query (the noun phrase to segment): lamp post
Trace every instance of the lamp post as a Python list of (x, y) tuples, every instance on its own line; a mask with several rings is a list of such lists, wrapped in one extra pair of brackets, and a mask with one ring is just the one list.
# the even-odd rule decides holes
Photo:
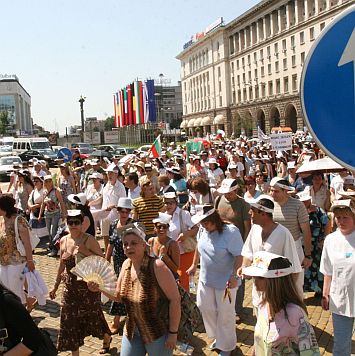
[(84, 142), (84, 109), (83, 107), (86, 97), (83, 97), (81, 94), (79, 101), (80, 105), (81, 119), (81, 141)]

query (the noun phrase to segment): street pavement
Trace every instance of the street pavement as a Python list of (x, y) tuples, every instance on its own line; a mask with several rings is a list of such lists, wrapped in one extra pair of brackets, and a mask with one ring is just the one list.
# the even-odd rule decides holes
[[(331, 355), (332, 347), (332, 338), (333, 330), (330, 313), (321, 309), (320, 304), (320, 300), (313, 297), (313, 293), (305, 293), (305, 299), (310, 321), (314, 328), (320, 349), (322, 355)], [(251, 281), (247, 281), (246, 286), (245, 301), (244, 299), (245, 314), (241, 324), (236, 325), (236, 330), (238, 341), (236, 349), (233, 351), (232, 356), (247, 355), (252, 355), (253, 335), (254, 326), (256, 321), (252, 314), (251, 291)], [(41, 327), (47, 329), (55, 342), (58, 334), (60, 317), (60, 305), (62, 284), (57, 293), (57, 297), (54, 301), (48, 300), (46, 306), (38, 306), (32, 311), (32, 315), (37, 324)], [(59, 262), (59, 258), (51, 258), (46, 256), (47, 251), (38, 247), (35, 252), (34, 258), (37, 268), (42, 275), (50, 291), (54, 283)], [(206, 334), (195, 334), (194, 338), (191, 343), (195, 350), (193, 355), (200, 356), (204, 355), (211, 356), (217, 356), (216, 352), (208, 350), (208, 346), (213, 341), (208, 338)], [(102, 341), (96, 338), (90, 337), (85, 338), (85, 345), (80, 348), (80, 355), (84, 356), (96, 354), (97, 355), (102, 345)], [(111, 349), (109, 355), (119, 355), (121, 336), (115, 335), (111, 344)], [(103, 307), (106, 318), (109, 323), (114, 319), (108, 314), (109, 303)], [(0, 188), (4, 191), (6, 191), (8, 183), (0, 183)], [(352, 352), (355, 356), (355, 333), (353, 337)], [(71, 352), (63, 352), (59, 355), (71, 355)], [(183, 355), (177, 352), (173, 355)], [(103, 245), (102, 239), (99, 244)]]
[[(309, 316), (311, 322), (314, 327), (315, 331), (322, 355), (331, 355), (332, 345), (332, 335), (333, 331), (330, 313), (321, 309), (319, 299), (313, 298), (313, 293), (307, 293), (305, 297)], [(247, 281), (246, 286), (246, 296), (244, 301), (245, 313), (241, 324), (235, 326), (238, 340), (237, 346), (231, 355), (251, 355), (253, 342), (253, 328), (255, 324), (255, 319), (252, 314), (251, 293), (251, 281)], [(60, 314), (60, 305), (62, 284), (54, 301), (48, 300), (46, 306), (38, 306), (31, 312), (34, 319), (39, 326), (48, 330), (54, 340), (56, 340), (59, 328)], [(58, 258), (51, 258), (46, 256), (46, 250), (38, 247), (35, 252), (34, 258), (37, 268), (41, 273), (50, 290), (54, 283), (59, 260)], [(194, 355), (217, 355), (216, 352), (208, 350), (208, 346), (212, 340), (209, 340), (206, 334), (196, 334), (191, 344), (195, 347)], [(97, 354), (103, 343), (98, 338), (88, 337), (85, 340), (85, 346), (80, 347), (80, 355), (88, 355)], [(111, 344), (110, 355), (119, 355), (121, 336), (115, 335)], [(104, 312), (108, 322), (112, 322), (112, 317), (107, 314), (109, 303), (104, 306)], [(353, 353), (355, 353), (355, 340), (353, 337)], [(68, 352), (63, 352), (59, 355), (72, 355)], [(173, 355), (180, 355), (178, 352)], [(101, 239), (100, 244), (103, 244)]]

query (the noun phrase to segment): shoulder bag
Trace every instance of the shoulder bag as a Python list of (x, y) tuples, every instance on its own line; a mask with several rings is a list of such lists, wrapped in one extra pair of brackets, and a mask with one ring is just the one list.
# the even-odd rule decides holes
[[(14, 226), (15, 234), (16, 246), (21, 256), (26, 256), (26, 253), (25, 248), (21, 239), (19, 235), (18, 222), (18, 218), (19, 220), (20, 216), (17, 216), (15, 220)], [(30, 243), (33, 251), (40, 241), (40, 240), (37, 235), (33, 232), (32, 228), (27, 224), (27, 230), (28, 228)]]

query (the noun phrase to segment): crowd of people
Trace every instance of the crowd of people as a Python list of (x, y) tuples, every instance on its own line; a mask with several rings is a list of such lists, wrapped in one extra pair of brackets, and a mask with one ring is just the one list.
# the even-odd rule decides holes
[[(76, 356), (88, 334), (103, 339), (102, 354), (109, 351), (113, 333), (117, 334), (124, 322), (121, 356), (172, 355), (176, 344), (182, 310), (180, 286), (188, 293), (195, 293), (194, 284), (197, 280), (196, 299), (208, 337), (212, 340), (209, 348), (224, 356), (231, 355), (237, 341), (236, 325), (244, 319), (245, 280), (253, 278), (252, 302), (257, 319), (254, 338), (254, 355), (319, 355), (318, 344), (304, 304), (304, 292), (312, 292), (324, 309), (331, 311), (334, 329), (334, 356), (350, 356), (355, 314), (355, 176), (345, 168), (333, 173), (329, 170), (312, 170), (296, 173), (301, 165), (323, 158), (324, 154), (308, 135), (293, 136), (292, 150), (273, 152), (269, 143), (243, 137), (215, 142), (191, 152), (174, 143), (164, 147), (159, 157), (154, 158), (151, 152), (138, 152), (124, 157), (114, 156), (110, 159), (82, 159), (76, 153), (70, 162), (58, 161), (58, 168), (50, 171), (44, 162), (35, 160), (15, 167), (7, 190), (0, 198), (0, 287), (10, 290), (30, 312), (37, 302), (25, 294), (27, 288), (23, 278), (24, 269), (32, 273), (36, 269), (29, 236), (36, 233), (51, 258), (59, 258), (59, 266), (48, 296), (55, 299), (60, 283), (64, 284), (61, 306), (60, 328), (57, 345), (58, 351), (70, 351)], [(117, 287), (114, 295), (103, 292), (111, 301), (110, 314), (115, 317), (109, 326), (103, 313), (98, 285), (80, 280), (70, 270), (87, 256), (100, 256), (113, 263), (117, 278)], [(25, 255), (21, 255), (17, 249), (16, 228), (25, 248)], [(159, 309), (163, 300), (169, 305), (164, 316)], [(34, 351), (33, 343), (29, 342), (23, 348)], [(101, 237), (103, 241), (103, 250), (98, 241)]]

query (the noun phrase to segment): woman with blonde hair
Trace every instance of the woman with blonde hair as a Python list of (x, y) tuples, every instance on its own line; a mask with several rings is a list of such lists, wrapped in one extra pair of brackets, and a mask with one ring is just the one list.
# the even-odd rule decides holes
[(75, 194), (76, 192), (76, 185), (75, 180), (68, 165), (64, 163), (60, 165), (60, 173), (57, 180), (57, 185), (60, 190), (62, 194), (66, 209), (70, 209), (71, 208), (71, 204), (67, 197), (71, 194)]
[(279, 355), (299, 355), (320, 356), (319, 349), (314, 331), (308, 320), (306, 307), (297, 290), (292, 274), (294, 270), (291, 262), (285, 257), (265, 251), (259, 251), (255, 255), (251, 266), (243, 268), (243, 274), (247, 276), (253, 277), (256, 290), (262, 294), (262, 298), (258, 308), (257, 317), (257, 322), (254, 333), (254, 355), (258, 356)]
[[(127, 311), (127, 318), (121, 344), (120, 356), (157, 356), (172, 356), (177, 340), (178, 329), (181, 315), (180, 295), (172, 273), (163, 261), (149, 256), (147, 252), (146, 236), (141, 226), (136, 223), (127, 225), (121, 231), (124, 251), (127, 258), (124, 262), (118, 279), (115, 296), (106, 294), (106, 296), (115, 301), (124, 303)], [(163, 298), (168, 304), (168, 313), (162, 315), (159, 311), (159, 304)], [(87, 285), (91, 290), (98, 291), (98, 285), (92, 282)]]

